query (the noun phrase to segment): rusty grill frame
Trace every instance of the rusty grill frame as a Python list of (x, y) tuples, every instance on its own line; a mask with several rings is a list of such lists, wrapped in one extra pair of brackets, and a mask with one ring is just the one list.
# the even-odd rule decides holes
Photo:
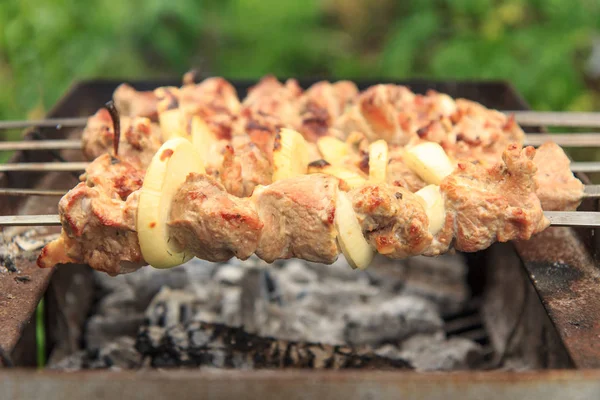
[[(598, 233), (594, 229), (553, 227), (527, 242), (513, 243), (526, 272), (576, 368), (600, 368), (600, 273), (598, 269)], [(39, 269), (33, 261), (20, 261), (20, 274), (8, 274), (0, 277), (0, 347), (6, 353), (11, 353), (33, 314), (38, 301), (43, 296), (54, 270)], [(409, 86), (416, 94), (432, 89), (447, 93), (454, 97), (463, 97), (478, 101), (488, 107), (499, 109), (528, 110), (528, 105), (509, 83), (500, 81), (470, 82), (466, 81), (452, 82), (415, 80), (393, 82)], [(123, 80), (89, 80), (74, 84), (48, 114), (48, 118), (64, 118), (91, 115), (111, 97), (114, 90)], [(66, 181), (60, 173), (37, 174), (18, 172), (0, 173), (0, 188), (70, 189), (76, 181)], [(15, 197), (0, 197), (0, 209), (3, 215), (15, 214), (52, 213), (52, 204), (56, 204), (56, 199), (26, 199)], [(313, 382), (309, 374), (281, 371), (258, 375), (243, 373), (233, 374), (243, 380), (231, 390), (260, 386), (264, 377), (297, 384), (304, 381)], [(16, 152), (9, 162), (48, 162), (60, 160), (78, 161), (83, 160), (80, 150)], [(385, 392), (386, 388), (414, 387), (406, 384), (416, 378), (412, 373), (396, 382), (399, 376), (369, 372), (360, 374), (359, 380), (370, 379)], [(73, 129), (38, 128), (26, 130), (24, 138), (30, 140), (75, 138)], [(325, 389), (314, 393), (326, 394), (330, 386), (352, 388), (353, 374), (320, 374)], [(220, 375), (191, 374), (187, 372), (180, 375), (157, 375), (161, 379), (176, 378), (187, 384), (198, 376), (210, 387), (218, 387), (222, 384)], [(127, 81), (138, 90), (149, 90), (159, 86), (180, 85), (178, 80), (149, 81)], [(56, 379), (66, 390), (73, 382), (59, 374), (45, 373), (36, 377), (37, 388), (42, 389), (49, 379)], [(10, 382), (19, 394), (19, 380), (30, 373), (14, 372), (0, 377), (0, 386)], [(255, 82), (231, 80), (241, 97)], [(106, 373), (83, 374), (95, 386), (107, 379)], [(580, 209), (597, 212), (597, 201), (588, 198)], [(560, 381), (561, 376), (548, 374), (534, 376), (544, 382)], [(126, 388), (134, 375), (127, 373), (120, 376), (119, 384)], [(591, 374), (570, 376), (590, 383), (599, 376)], [(388, 80), (357, 81), (359, 89)], [(504, 381), (503, 374), (486, 383), (491, 387)], [(320, 79), (300, 79), (301, 86), (306, 87)], [(449, 382), (437, 374), (438, 389)], [(156, 374), (143, 374), (142, 380), (150, 382)], [(460, 373), (458, 377), (467, 376), (476, 379), (479, 373)], [(585, 175), (577, 174), (584, 183), (590, 183)], [(527, 129), (528, 133), (542, 132), (542, 129)], [(29, 280), (25, 283), (17, 276), (27, 276)], [(451, 385), (462, 385), (460, 378)], [(526, 381), (515, 377), (518, 385)], [(7, 299), (7, 294), (14, 294), (15, 298)], [(280, 388), (291, 392), (281, 383)], [(264, 393), (257, 389), (253, 394)], [(84, 394), (84, 390), (72, 392)]]

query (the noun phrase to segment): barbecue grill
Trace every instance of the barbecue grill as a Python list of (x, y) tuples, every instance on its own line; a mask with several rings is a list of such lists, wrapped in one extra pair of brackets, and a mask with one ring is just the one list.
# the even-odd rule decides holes
[[(448, 331), (481, 336), (500, 354), (523, 351), (540, 368), (568, 368), (587, 369), (600, 367), (599, 327), (600, 303), (599, 275), (597, 268), (597, 204), (598, 191), (582, 173), (600, 171), (597, 163), (574, 163), (572, 169), (586, 185), (587, 196), (577, 214), (556, 215), (552, 218), (570, 218), (554, 225), (568, 225), (577, 227), (552, 227), (527, 242), (495, 245), (486, 251), (469, 256), (471, 286), (482, 300), (470, 313), (450, 317), (446, 322)], [(528, 373), (523, 375), (460, 373), (451, 377), (440, 375), (424, 378), (405, 372), (334, 372), (311, 374), (296, 371), (242, 372), (224, 376), (207, 372), (170, 372), (157, 377), (152, 373), (137, 376), (134, 382), (128, 373), (123, 373), (116, 379), (103, 373), (79, 374), (88, 384), (75, 387), (73, 377), (46, 373), (38, 375), (20, 371), (0, 377), (4, 387), (11, 387), (14, 399), (26, 393), (21, 380), (28, 379), (28, 388), (51, 398), (53, 391), (47, 391), (51, 382), (77, 396), (88, 394), (108, 379), (116, 383), (109, 390), (120, 394), (148, 383), (166, 381), (163, 392), (151, 390), (147, 396), (161, 397), (166, 394), (184, 397), (194, 380), (205, 390), (214, 391), (216, 398), (229, 397), (242, 393), (264, 398), (287, 395), (296, 398), (300, 387), (316, 382), (318, 387), (310, 389), (315, 396), (341, 397), (359, 392), (362, 397), (397, 397), (396, 390), (419, 394), (418, 383), (427, 380), (431, 385), (427, 392), (433, 396), (440, 395), (446, 389), (462, 398), (473, 396), (492, 398), (492, 391), (511, 390), (514, 395), (533, 393), (542, 395), (539, 387), (525, 382), (543, 382), (546, 387), (545, 397), (563, 398), (587, 391), (600, 390), (595, 372), (576, 372)], [(38, 225), (55, 225), (56, 198), (71, 188), (86, 164), (79, 148), (78, 136), (86, 119), (109, 99), (120, 81), (84, 81), (73, 86), (52, 110), (45, 121), (5, 122), (0, 128), (28, 128), (22, 142), (1, 142), (0, 150), (18, 150), (8, 163), (2, 166), (0, 201), (3, 216), (51, 215), (44, 220), (35, 219)], [(91, 272), (74, 266), (56, 271), (38, 268), (25, 252), (3, 260), (5, 265), (15, 260), (12, 272), (0, 277), (0, 300), (3, 304), (0, 314), (0, 343), (5, 365), (33, 366), (35, 323), (29, 321), (40, 298), (45, 295), (48, 303), (47, 322), (49, 342), (53, 345), (58, 327), (56, 312), (64, 302), (66, 287), (89, 285)], [(419, 94), (431, 89), (477, 101), (490, 108), (516, 112), (517, 121), (528, 127), (527, 143), (535, 145), (548, 138), (539, 127), (545, 125), (569, 127), (600, 127), (600, 117), (595, 114), (530, 113), (522, 98), (505, 82), (434, 82), (412, 81), (403, 83)], [(551, 136), (566, 148), (598, 144), (593, 134)], [(159, 86), (177, 86), (179, 81), (131, 82), (137, 90), (150, 90)], [(10, 240), (25, 228), (4, 228), (4, 240)], [(233, 82), (241, 97), (253, 82)], [(359, 82), (359, 90), (379, 82)], [(318, 80), (306, 80), (300, 82), (304, 88)], [(19, 220), (22, 225), (32, 225), (31, 221)], [(4, 223), (15, 225), (19, 224), (5, 219)]]

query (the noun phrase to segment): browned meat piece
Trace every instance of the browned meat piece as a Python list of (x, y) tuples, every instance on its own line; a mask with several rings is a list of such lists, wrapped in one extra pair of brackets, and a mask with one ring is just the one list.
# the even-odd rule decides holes
[[(119, 143), (119, 156), (126, 159), (130, 163), (139, 168), (145, 169), (149, 164), (156, 151), (160, 148), (161, 144), (160, 133), (157, 125), (151, 123), (149, 119), (145, 118), (130, 118), (124, 117), (120, 119), (121, 127), (121, 133)], [(100, 109), (94, 116), (90, 117), (82, 135), (82, 143), (84, 155), (89, 159), (94, 159), (104, 154), (113, 152), (114, 134), (114, 128), (110, 115), (106, 109)]]
[(417, 196), (404, 188), (385, 185), (367, 185), (350, 192), (353, 206), (366, 238), (379, 253), (392, 258), (404, 258), (420, 254), (428, 247), (432, 240), (432, 236), (428, 231), (429, 222), (424, 208)]
[(415, 192), (428, 185), (404, 164), (401, 152), (401, 149), (390, 149), (389, 156), (389, 160), (386, 177), (387, 183), (393, 186), (403, 187), (413, 192)]
[(195, 256), (210, 261), (225, 261), (233, 257), (246, 259), (255, 252), (263, 225), (251, 203), (231, 195), (226, 192), (224, 187), (213, 178), (205, 175), (197, 174), (190, 174), (173, 200), (169, 225), (171, 229), (172, 238), (185, 249), (192, 251)]
[(348, 134), (354, 131), (363, 132), (371, 142), (382, 138), (391, 144), (405, 145), (415, 135), (402, 123), (399, 112), (414, 99), (414, 94), (404, 87), (395, 85), (374, 85), (363, 92), (357, 98), (356, 105), (347, 110), (336, 122), (334, 127)]
[(242, 105), (244, 109), (248, 109), (253, 113), (265, 115), (276, 116), (286, 127), (296, 127), (299, 125), (298, 104), (298, 100), (302, 93), (302, 90), (295, 79), (288, 80), (285, 84), (281, 84), (274, 76), (266, 76), (260, 80), (258, 84), (248, 90), (248, 95), (244, 100)]
[(52, 267), (57, 264), (72, 263), (89, 264), (92, 268), (114, 275), (130, 272), (144, 265), (137, 238), (135, 226), (138, 192), (143, 182), (144, 173), (125, 161), (117, 159), (105, 154), (92, 162), (88, 167), (79, 184), (62, 198), (59, 203), (59, 212), (63, 229), (59, 238), (46, 246), (38, 259), (38, 266), (43, 267)]
[(145, 92), (136, 90), (128, 84), (121, 84), (115, 91), (113, 94), (113, 100), (121, 116), (134, 117), (147, 117), (154, 121), (157, 121), (157, 110), (158, 100), (153, 91), (149, 91)]
[(258, 185), (269, 185), (272, 181), (273, 169), (272, 164), (264, 153), (252, 142), (243, 137), (235, 137), (231, 145), (226, 146), (222, 165), (220, 171), (220, 177), (223, 184), (229, 193), (239, 197), (246, 197), (252, 195), (254, 188)]
[(255, 253), (265, 261), (272, 262), (276, 260), (296, 257), (315, 262), (330, 264), (336, 260), (339, 253), (336, 240), (337, 232), (334, 225), (336, 197), (339, 183), (338, 179), (328, 175), (320, 174), (314, 174), (276, 182), (264, 188), (257, 189), (253, 197), (259, 215), (264, 225), (258, 248)]
[(320, 137), (328, 134), (328, 130), (332, 126), (334, 121), (344, 112), (346, 108), (354, 99), (358, 92), (356, 86), (351, 82), (343, 81), (332, 84), (323, 80), (311, 86), (303, 95), (299, 101), (299, 108), (301, 122), (300, 131), (308, 141), (314, 142)]
[(232, 136), (248, 136), (269, 159), (271, 159), (274, 141), (276, 135), (280, 129), (286, 126), (280, 118), (276, 116), (253, 111), (249, 108), (243, 108), (234, 123)]
[(179, 106), (187, 113), (194, 114), (198, 112), (203, 108), (206, 109), (203, 116), (208, 117), (207, 113), (211, 113), (215, 114), (220, 113), (234, 114), (238, 112), (240, 108), (240, 102), (235, 89), (227, 80), (219, 77), (207, 78), (199, 84), (185, 85), (179, 90)]
[(121, 158), (117, 158), (104, 154), (96, 159), (86, 168), (86, 172), (81, 176), (81, 180), (85, 182), (88, 187), (99, 187), (111, 197), (118, 197), (124, 200), (133, 192), (138, 190), (142, 186), (145, 172), (137, 168)]
[(543, 209), (547, 211), (576, 210), (582, 200), (584, 191), (584, 184), (574, 176), (570, 169), (570, 160), (561, 148), (556, 144), (552, 142), (548, 142), (539, 147), (536, 151), (534, 161), (537, 167), (537, 172), (534, 179), (537, 185), (537, 197), (540, 199)]
[(516, 145), (512, 145), (503, 153), (503, 162), (487, 169), (468, 162), (460, 162), (455, 172), (443, 180), (440, 187), (445, 197), (447, 213), (454, 215), (455, 235), (455, 248), (460, 251), (471, 252), (478, 251), (488, 247), (495, 241), (505, 242), (511, 240), (525, 240), (549, 226), (549, 222), (544, 216), (539, 199), (536, 196), (536, 185), (533, 178), (536, 172), (536, 167), (533, 161), (535, 151), (531, 146), (524, 149)]

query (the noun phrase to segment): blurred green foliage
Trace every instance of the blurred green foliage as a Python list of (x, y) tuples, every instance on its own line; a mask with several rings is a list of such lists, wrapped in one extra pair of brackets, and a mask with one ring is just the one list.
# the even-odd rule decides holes
[(536, 109), (571, 109), (586, 110), (599, 107), (599, 99), (593, 87), (600, 84), (586, 73), (586, 64), (595, 35), (600, 35), (600, 0), (431, 0), (409, 1), (377, 0), (126, 0), (3, 0), (0, 5), (0, 118), (38, 117), (58, 99), (72, 81), (92, 77), (131, 78), (177, 76), (194, 66), (205, 73), (222, 75), (229, 78), (256, 78), (269, 72), (282, 76), (305, 76), (309, 75), (395, 79), (418, 77), (441, 79), (509, 79)]

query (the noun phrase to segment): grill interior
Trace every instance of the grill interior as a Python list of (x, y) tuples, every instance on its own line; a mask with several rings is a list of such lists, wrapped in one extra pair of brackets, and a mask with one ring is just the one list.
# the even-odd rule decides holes
[[(565, 340), (572, 331), (573, 321), (560, 318), (560, 295), (565, 293), (548, 287), (557, 277), (533, 273), (549, 270), (558, 262), (578, 272), (568, 283), (594, 281), (595, 245), (596, 235), (589, 229), (552, 228), (542, 237), (523, 244), (494, 245), (490, 250), (467, 256), (465, 283), (470, 295), (460, 309), (440, 314), (443, 318), (443, 330), (447, 339), (460, 338), (473, 341), (481, 347), (481, 359), (476, 368), (521, 370), (528, 369), (586, 367), (600, 365), (600, 358), (585, 351), (582, 345), (574, 346), (578, 339)], [(45, 294), (47, 300), (46, 319), (48, 338), (48, 356), (59, 352), (63, 357), (78, 352), (86, 345), (84, 338), (89, 326), (89, 320), (102, 300), (102, 290), (93, 272), (82, 266), (71, 266), (57, 269)], [(477, 101), (491, 108), (517, 110), (526, 108), (526, 104), (507, 84), (500, 82), (414, 82), (400, 82), (420, 94), (431, 88), (454, 97), (463, 97)], [(25, 321), (32, 312), (50, 276), (49, 271), (36, 269), (31, 254), (19, 254), (18, 272), (9, 271), (13, 279), (0, 279), (0, 292), (14, 296), (9, 306), (16, 321)], [(116, 81), (87, 81), (75, 85), (50, 113), (50, 117), (69, 117), (90, 115), (106, 101), (120, 82)], [(21, 335), (19, 323), (2, 324), (0, 343), (4, 349), (13, 349), (11, 359), (18, 366), (35, 366), (35, 325), (33, 321), (26, 325)], [(12, 172), (1, 176), (4, 187), (31, 187), (53, 189), (70, 189), (76, 182), (76, 174), (58, 173), (39, 174)], [(2, 197), (0, 203), (4, 214), (46, 214), (55, 212), (57, 199), (53, 198), (20, 198)], [(11, 162), (46, 162), (84, 160), (78, 150), (18, 152)], [(68, 138), (77, 138), (80, 133), (77, 129), (40, 129), (27, 132), (27, 138), (39, 140)], [(137, 90), (146, 90), (165, 85), (178, 85), (177, 81), (132, 83)], [(592, 312), (581, 314), (579, 326), (592, 331), (593, 327)], [(26, 228), (4, 229), (4, 240), (9, 242)], [(236, 82), (236, 87), (241, 97), (253, 82)], [(588, 200), (582, 208), (596, 211), (596, 203)], [(570, 285), (570, 294), (574, 299), (583, 295)], [(90, 362), (97, 361), (101, 354), (89, 354)], [(360, 89), (378, 82), (359, 82)], [(305, 87), (318, 80), (307, 80), (300, 83)], [(40, 233), (52, 232), (53, 228), (43, 228)], [(584, 295), (586, 300), (592, 297), (591, 292)]]

